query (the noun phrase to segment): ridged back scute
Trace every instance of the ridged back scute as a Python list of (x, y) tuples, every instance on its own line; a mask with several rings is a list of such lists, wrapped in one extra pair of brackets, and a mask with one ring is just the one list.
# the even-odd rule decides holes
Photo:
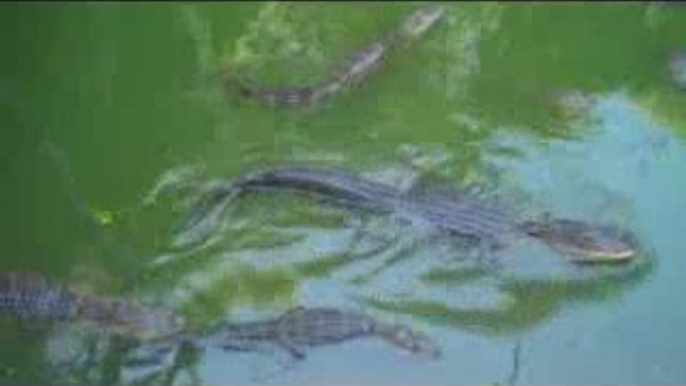
[(0, 313), (10, 315), (24, 317), (47, 317), (62, 320), (69, 319), (73, 315), (75, 295), (63, 287), (51, 285), (40, 275), (11, 272), (0, 275)]

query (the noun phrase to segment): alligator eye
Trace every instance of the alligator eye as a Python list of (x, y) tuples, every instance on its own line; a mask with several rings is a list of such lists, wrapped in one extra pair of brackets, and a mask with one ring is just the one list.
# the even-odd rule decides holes
[(582, 233), (579, 237), (579, 241), (587, 245), (590, 244), (595, 244), (596, 238), (586, 233)]

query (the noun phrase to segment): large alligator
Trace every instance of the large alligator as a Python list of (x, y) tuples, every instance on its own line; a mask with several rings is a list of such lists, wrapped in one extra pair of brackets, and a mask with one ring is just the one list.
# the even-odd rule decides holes
[(578, 262), (616, 262), (630, 259), (636, 252), (635, 239), (632, 235), (611, 225), (598, 225), (579, 220), (547, 218), (532, 220), (521, 220), (492, 209), (468, 197), (451, 197), (443, 195), (411, 191), (407, 193), (388, 185), (365, 179), (351, 172), (334, 168), (284, 167), (247, 174), (225, 183), (216, 185), (203, 194), (191, 209), (182, 234), (190, 235), (199, 234), (203, 236), (202, 228), (211, 230), (213, 226), (208, 219), (220, 216), (232, 200), (248, 192), (266, 190), (289, 191), (309, 194), (313, 193), (342, 204), (350, 208), (380, 213), (392, 214), (412, 220), (421, 219), (432, 227), (482, 243), (495, 246), (501, 246), (518, 239), (532, 239), (541, 241), (554, 248), (564, 250), (565, 254)]
[(274, 345), (283, 349), (297, 359), (305, 359), (305, 348), (332, 344), (359, 338), (376, 336), (389, 343), (415, 354), (436, 358), (440, 357), (441, 351), (439, 345), (427, 336), (400, 325), (383, 322), (363, 313), (323, 307), (306, 307), (298, 306), (272, 319), (239, 323), (233, 322), (221, 323), (202, 335), (202, 339), (196, 341), (202, 345), (218, 347), (225, 350), (252, 351), (260, 350), (266, 345)]
[(315, 105), (345, 88), (355, 83), (359, 82), (379, 66), (392, 51), (403, 44), (422, 35), (444, 15), (444, 7), (436, 6), (426, 6), (412, 13), (398, 26), (390, 32), (366, 45), (358, 51), (349, 59), (341, 64), (336, 65), (335, 69), (314, 84), (300, 87), (269, 88), (265, 87), (249, 87), (231, 75), (230, 71), (224, 70), (220, 72), (224, 87), (227, 91), (234, 92), (245, 98), (267, 105), (298, 108)]

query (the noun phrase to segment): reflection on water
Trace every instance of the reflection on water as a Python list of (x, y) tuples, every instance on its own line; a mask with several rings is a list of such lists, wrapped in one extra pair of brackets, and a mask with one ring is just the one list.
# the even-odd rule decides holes
[[(207, 73), (228, 65), (242, 78), (269, 85), (306, 84), (414, 9), (415, 5), (241, 4), (111, 6), (81, 5), (57, 10), (4, 6), (0, 28), (17, 58), (0, 67), (0, 119), (20, 128), (0, 148), (16, 160), (3, 167), (4, 204), (4, 269), (19, 267), (57, 277), (87, 276), (88, 290), (163, 305), (185, 315), (189, 330), (201, 331), (223, 321), (270, 319), (295, 306), (350, 308), (422, 330), (443, 345), (443, 360), (424, 361), (404, 356), (373, 341), (355, 341), (324, 347), (297, 364), (284, 363), (277, 353), (235, 353), (177, 345), (170, 351), (113, 336), (106, 331), (59, 323), (36, 326), (1, 320), (0, 383), (57, 380), (82, 384), (145, 384), (301, 382), (437, 383), (600, 382), (683, 382), (686, 378), (680, 360), (686, 352), (686, 340), (671, 327), (686, 320), (673, 295), (683, 292), (683, 242), (676, 232), (686, 226), (682, 199), (686, 125), (679, 53), (686, 47), (683, 12), (677, 8), (636, 5), (446, 4), (445, 23), (393, 57), (373, 76), (313, 110), (287, 111), (244, 105), (218, 91)], [(202, 191), (258, 167), (294, 164), (334, 165), (401, 189), (475, 196), (520, 218), (563, 217), (620, 225), (636, 234), (641, 250), (629, 264), (579, 265), (542, 243), (519, 240), (494, 248), (432, 232), (423, 224), (327, 204), (310, 197), (271, 193), (247, 195), (214, 215), (204, 241), (188, 244), (177, 238), (182, 216)], [(584, 355), (563, 343), (574, 338), (576, 322), (593, 346)], [(626, 355), (639, 347), (662, 371)], [(650, 324), (650, 333), (642, 338), (634, 333)], [(606, 368), (632, 369), (620, 373)]]

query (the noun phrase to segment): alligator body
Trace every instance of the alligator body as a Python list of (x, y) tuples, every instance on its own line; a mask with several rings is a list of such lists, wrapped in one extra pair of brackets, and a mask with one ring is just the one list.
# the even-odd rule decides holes
[(299, 87), (270, 88), (250, 87), (240, 82), (225, 72), (223, 76), (224, 88), (228, 91), (237, 93), (243, 97), (265, 105), (296, 108), (315, 105), (353, 84), (360, 82), (381, 65), (391, 52), (397, 47), (422, 35), (444, 15), (444, 9), (439, 6), (426, 6), (412, 13), (396, 28), (388, 34), (376, 39), (359, 50), (347, 60), (341, 64), (337, 64), (334, 69), (321, 80), (311, 85)]
[(440, 356), (440, 348), (436, 343), (427, 337), (411, 330), (404, 326), (387, 324), (376, 320), (370, 316), (361, 313), (321, 307), (317, 308), (296, 307), (273, 319), (240, 323), (221, 323), (203, 336), (204, 344), (221, 348), (225, 350), (254, 351), (269, 345), (275, 345), (285, 350), (298, 360), (306, 357), (305, 350), (312, 347), (335, 344), (354, 339), (366, 337), (378, 337), (396, 346), (413, 353), (427, 355), (435, 358)]
[(182, 323), (181, 317), (168, 310), (142, 306), (119, 299), (77, 293), (66, 287), (53, 285), (39, 275), (20, 273), (5, 273), (0, 276), (0, 313), (22, 319), (38, 319), (71, 322), (89, 322), (115, 333), (143, 340), (162, 338), (176, 334), (180, 330)]
[(67, 320), (73, 317), (75, 312), (76, 298), (74, 294), (59, 287), (49, 286), (41, 277), (32, 275), (11, 273), (0, 276), (0, 312), (24, 318), (36, 317), (41, 318), (51, 318), (57, 320)]
[(229, 201), (251, 191), (272, 190), (316, 194), (354, 209), (360, 209), (367, 212), (390, 213), (413, 220), (419, 219), (438, 229), (496, 246), (506, 245), (514, 240), (525, 238), (541, 241), (557, 249), (562, 249), (577, 261), (617, 261), (629, 259), (635, 254), (635, 244), (633, 236), (613, 226), (592, 224), (582, 221), (566, 219), (548, 219), (521, 221), (466, 197), (455, 197), (426, 193), (405, 193), (391, 186), (369, 180), (347, 171), (331, 168), (285, 167), (248, 174), (215, 188), (201, 198), (191, 211), (185, 230), (189, 231), (203, 223), (210, 213), (225, 210)]

